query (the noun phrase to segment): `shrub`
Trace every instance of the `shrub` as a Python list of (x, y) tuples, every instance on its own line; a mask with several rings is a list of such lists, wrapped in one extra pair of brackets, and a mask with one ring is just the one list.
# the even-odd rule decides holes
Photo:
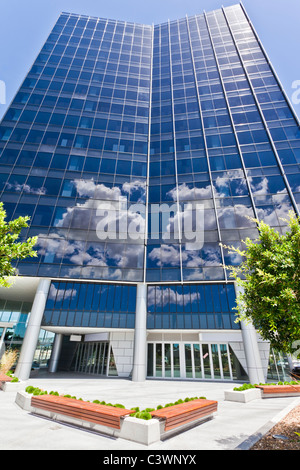
[(12, 380), (11, 382), (16, 383), (14, 382), (19, 382), (19, 379), (18, 378), (14, 376), (13, 372), (10, 370), (5, 374), (13, 379)]
[(152, 419), (152, 415), (148, 412), (144, 410), (142, 411), (140, 411), (133, 414), (132, 417), (134, 417), (140, 419), (148, 420)]
[(10, 370), (17, 360), (18, 355), (18, 351), (16, 350), (10, 349), (6, 351), (5, 351), (0, 360), (0, 373), (4, 374), (6, 375)]
[(180, 399), (176, 401), (175, 404), (180, 404), (185, 402), (181, 399)]
[(139, 407), (135, 407), (131, 408), (131, 410), (136, 410), (134, 411), (138, 412), (140, 411)]
[(237, 391), (242, 391), (250, 389), (255, 388), (255, 385), (249, 384), (243, 384), (243, 385), (239, 387), (236, 387), (232, 390)]

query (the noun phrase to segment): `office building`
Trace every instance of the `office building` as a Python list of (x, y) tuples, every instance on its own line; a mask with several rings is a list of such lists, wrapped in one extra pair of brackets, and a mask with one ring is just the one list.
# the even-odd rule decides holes
[(1, 291), (0, 327), (5, 328), (5, 345), (20, 345), (21, 352), (16, 372), (22, 380), (28, 378), (33, 360), (47, 367), (51, 373), (60, 370), (131, 378), (136, 381), (151, 378), (264, 381), (276, 361), (268, 344), (258, 337), (253, 327), (235, 322), (236, 287), (224, 266), (241, 262), (224, 245), (240, 246), (244, 238), (257, 239), (258, 233), (253, 217), (263, 220), (283, 234), (286, 227), (283, 219), (290, 209), (299, 214), (300, 195), (299, 188), (300, 138), (299, 122), (243, 6), (240, 4), (158, 25), (144, 25), (66, 13), (61, 14), (3, 118), (0, 128), (0, 192), (9, 219), (28, 214), (31, 218), (29, 229), (22, 232), (22, 237), (38, 236), (37, 257), (16, 262), (19, 275), (11, 289)]

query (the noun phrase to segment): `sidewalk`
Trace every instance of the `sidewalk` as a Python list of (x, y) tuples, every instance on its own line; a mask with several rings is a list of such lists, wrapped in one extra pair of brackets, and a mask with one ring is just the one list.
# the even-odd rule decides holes
[(0, 450), (84, 450), (123, 451), (142, 450), (146, 451), (230, 450), (247, 450), (285, 415), (300, 402), (300, 398), (274, 398), (255, 400), (248, 403), (229, 402), (224, 400), (224, 390), (229, 390), (238, 384), (227, 383), (184, 381), (148, 380), (142, 383), (135, 383), (127, 379), (113, 378), (103, 378), (58, 373), (33, 378), (24, 383), (24, 390), (27, 385), (37, 386), (48, 391), (52, 390), (89, 400), (99, 399), (114, 403), (120, 403), (129, 408), (136, 406), (141, 408), (152, 407), (188, 397), (201, 396), (218, 401), (218, 413), (213, 419), (183, 433), (158, 443), (147, 446), (121, 439), (117, 439), (85, 431), (40, 417), (34, 416), (15, 405), (15, 392), (0, 392)]

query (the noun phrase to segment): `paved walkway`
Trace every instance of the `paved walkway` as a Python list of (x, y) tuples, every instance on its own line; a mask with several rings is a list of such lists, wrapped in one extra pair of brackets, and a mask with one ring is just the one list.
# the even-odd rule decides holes
[(135, 383), (127, 379), (113, 378), (101, 378), (57, 373), (29, 379), (24, 386), (33, 385), (49, 391), (54, 390), (65, 394), (69, 393), (87, 400), (99, 399), (114, 403), (120, 403), (129, 408), (136, 406), (144, 408), (175, 401), (180, 398), (199, 396), (218, 401), (218, 413), (213, 419), (185, 432), (161, 442), (147, 446), (121, 439), (107, 437), (32, 415), (15, 404), (15, 392), (0, 392), (0, 450), (89, 450), (114, 451), (165, 451), (228, 450), (246, 450), (293, 408), (300, 403), (300, 399), (294, 397), (286, 398), (272, 398), (256, 400), (246, 403), (224, 401), (224, 390), (231, 390), (237, 384), (227, 383), (184, 381), (149, 380), (142, 383)]

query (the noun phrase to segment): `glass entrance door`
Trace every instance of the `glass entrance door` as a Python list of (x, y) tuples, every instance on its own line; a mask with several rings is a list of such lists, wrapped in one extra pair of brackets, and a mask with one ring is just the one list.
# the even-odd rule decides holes
[[(109, 342), (88, 342), (86, 343), (78, 343), (76, 354), (75, 361), (74, 371), (88, 374), (107, 375), (109, 374), (108, 368), (109, 348)], [(110, 353), (110, 362), (111, 358), (112, 351)]]
[(179, 343), (148, 343), (147, 377), (158, 377), (173, 378), (181, 376), (180, 371), (180, 358)]
[(219, 380), (232, 380), (236, 379), (236, 367), (237, 359), (232, 350), (227, 344), (209, 343), (148, 343), (148, 366), (147, 377), (168, 378), (204, 379)]

